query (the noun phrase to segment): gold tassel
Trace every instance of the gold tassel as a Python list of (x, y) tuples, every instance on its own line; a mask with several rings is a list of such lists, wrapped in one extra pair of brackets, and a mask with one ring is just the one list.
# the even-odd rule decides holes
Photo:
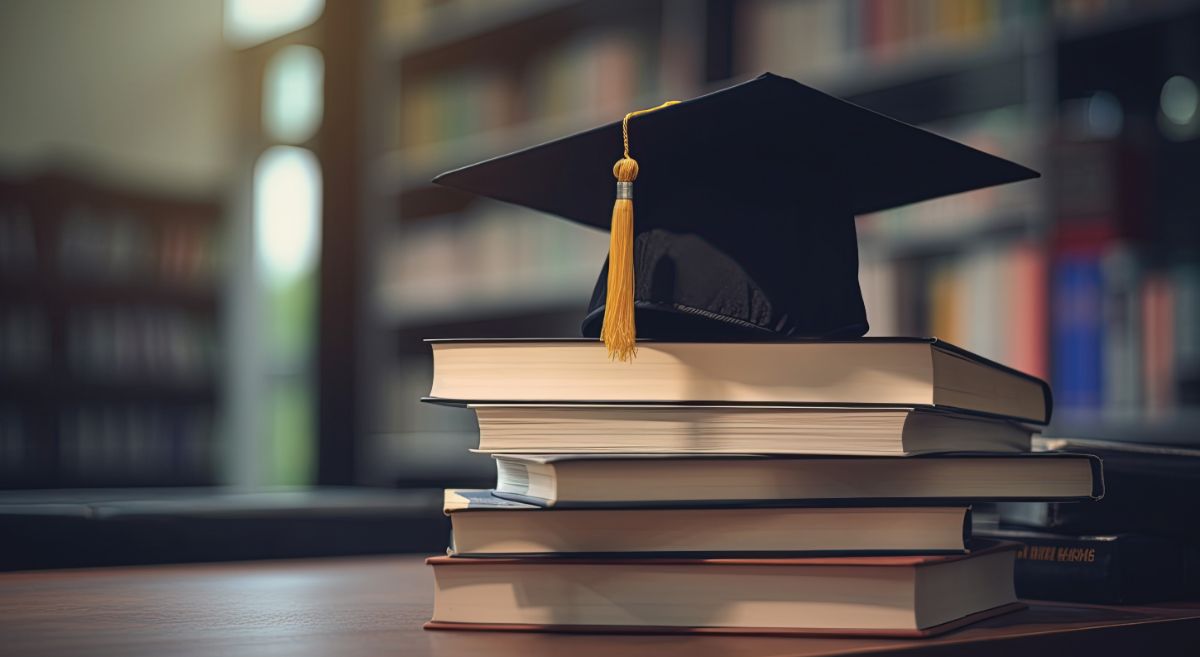
[(612, 168), (617, 181), (617, 197), (613, 208), (610, 239), (606, 303), (600, 336), (605, 345), (610, 358), (624, 362), (631, 361), (636, 355), (636, 334), (634, 300), (633, 231), (633, 214), (632, 185), (639, 172), (638, 163), (629, 154), (628, 122), (632, 118), (676, 104), (680, 101), (669, 101), (657, 107), (633, 112), (626, 115), (622, 123), (624, 155)]
[[(633, 204), (628, 195), (619, 192), (613, 208), (610, 239), (606, 304), (600, 337), (604, 342), (610, 358), (622, 361), (630, 361), (636, 354), (636, 334), (634, 302), (633, 231)], [(621, 188), (628, 189), (637, 176), (639, 164), (631, 158), (623, 158), (614, 165), (614, 173)]]

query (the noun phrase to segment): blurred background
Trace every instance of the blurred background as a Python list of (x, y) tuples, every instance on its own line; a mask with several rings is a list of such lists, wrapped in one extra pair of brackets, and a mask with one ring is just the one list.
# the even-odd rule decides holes
[[(1045, 178), (861, 217), (858, 226), (871, 335), (934, 335), (1053, 382), (1057, 413), (1048, 434), (1195, 445), (1200, 421), (1200, 2), (1181, 0), (345, 0), (2, 0), (0, 8), (0, 483), (0, 509), (30, 545), (0, 563), (19, 566), (443, 549), (440, 487), (491, 484), (491, 459), (466, 452), (477, 440), (471, 413), (419, 404), (432, 376), (426, 337), (573, 336), (608, 248), (606, 233), (430, 186), (433, 174), (617, 119), (626, 111), (705, 93), (769, 70), (1040, 170)], [(87, 555), (51, 531), (87, 533)]]

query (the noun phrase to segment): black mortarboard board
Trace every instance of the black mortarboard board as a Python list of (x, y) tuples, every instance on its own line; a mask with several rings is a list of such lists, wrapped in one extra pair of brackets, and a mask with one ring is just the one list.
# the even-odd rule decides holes
[[(642, 115), (628, 122), (628, 142), (639, 167), (632, 234), (633, 295), (638, 336), (662, 340), (808, 338), (846, 338), (864, 335), (868, 327), (857, 276), (858, 260), (854, 216), (965, 191), (1037, 177), (1032, 170), (836, 98), (791, 80), (768, 73), (747, 82)], [(437, 183), (603, 228), (619, 224), (612, 203), (614, 162), (622, 157), (622, 121), (451, 171), (434, 178)], [(608, 295), (606, 262), (582, 327), (585, 336), (600, 336)]]

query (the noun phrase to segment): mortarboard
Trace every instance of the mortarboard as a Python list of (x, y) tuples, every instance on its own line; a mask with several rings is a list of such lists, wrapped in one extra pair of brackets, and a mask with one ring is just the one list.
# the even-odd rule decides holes
[[(632, 113), (623, 120), (439, 175), (433, 182), (613, 231), (611, 248), (581, 328), (585, 336), (603, 338), (613, 356), (625, 360), (633, 355), (635, 335), (664, 340), (713, 340), (860, 337), (869, 329), (858, 281), (858, 260), (854, 216), (975, 189), (1037, 177), (1035, 171), (817, 91), (795, 81), (768, 73), (752, 80), (687, 101)], [(617, 175), (617, 202), (613, 203), (613, 175)]]

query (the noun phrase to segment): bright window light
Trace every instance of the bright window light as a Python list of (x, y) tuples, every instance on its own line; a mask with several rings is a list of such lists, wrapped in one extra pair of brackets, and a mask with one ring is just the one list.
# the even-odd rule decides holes
[(1195, 82), (1184, 76), (1173, 76), (1163, 85), (1160, 96), (1160, 104), (1162, 112), (1168, 120), (1178, 125), (1187, 125), (1196, 117), (1198, 108), (1200, 104), (1200, 93)]
[(325, 4), (324, 0), (224, 0), (224, 29), (226, 41), (235, 47), (246, 48), (295, 31), (312, 24), (321, 14)]
[(1160, 92), (1160, 110), (1158, 114), (1158, 124), (1161, 132), (1169, 139), (1176, 141), (1184, 141), (1192, 139), (1200, 135), (1200, 90), (1192, 79), (1181, 75), (1177, 75), (1167, 79)]
[(322, 199), (322, 180), (320, 166), (315, 155), (309, 150), (291, 146), (273, 146), (260, 156), (255, 166), (253, 187), (255, 252), (259, 267), (269, 285), (282, 286), (313, 270), (317, 261), (320, 245), (320, 223)]
[(282, 48), (269, 60), (264, 73), (263, 88), (262, 116), (264, 133), (276, 141), (295, 144), (303, 143), (314, 135), (322, 120), (323, 102), (324, 59), (320, 51), (310, 46), (293, 45)]

